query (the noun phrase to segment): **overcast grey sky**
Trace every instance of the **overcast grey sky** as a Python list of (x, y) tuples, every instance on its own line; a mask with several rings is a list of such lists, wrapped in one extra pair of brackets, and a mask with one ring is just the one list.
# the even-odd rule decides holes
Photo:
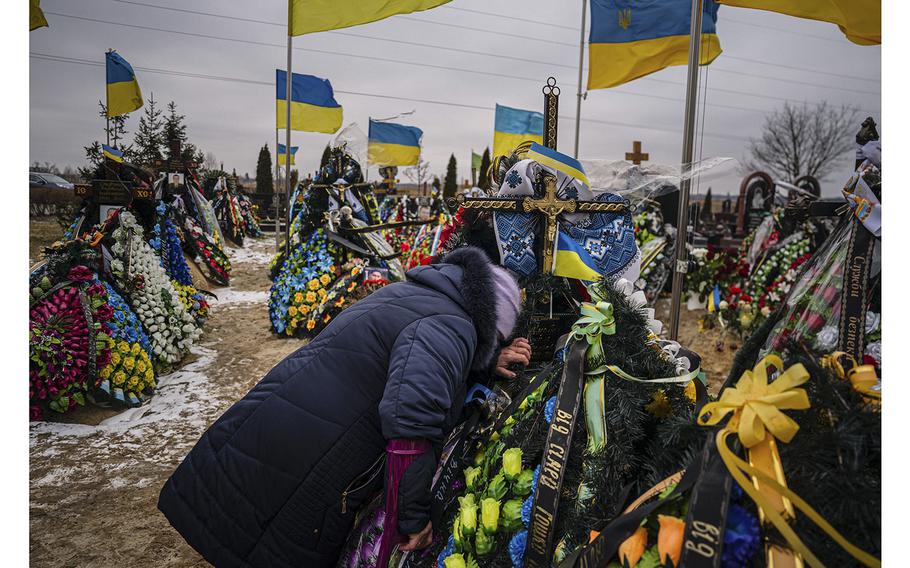
[[(74, 61), (102, 62), (105, 49), (114, 48), (135, 67), (143, 95), (163, 102), (174, 100), (185, 117), (190, 140), (231, 168), (254, 175), (258, 148), (267, 142), (274, 152), (275, 68), (285, 66), (286, 2), (278, 0), (255, 2), (148, 0), (42, 0), (49, 25), (30, 34), (30, 160), (77, 166), (84, 162), (83, 144), (103, 139), (103, 123), (97, 115), (97, 100), (104, 98), (104, 68)], [(470, 152), (492, 144), (494, 104), (539, 110), (542, 104), (541, 86), (551, 74), (562, 88), (559, 150), (572, 153), (581, 0), (455, 0), (442, 8), (347, 29), (294, 38), (294, 71), (329, 78), (344, 109), (344, 123), (357, 122), (365, 132), (369, 116), (385, 117), (412, 110), (417, 112), (401, 121), (424, 129), (424, 157), (431, 163), (431, 172), (442, 177), (450, 153), (457, 155), (460, 179), (469, 178)], [(848, 42), (834, 25), (751, 10), (721, 7), (717, 27), (724, 53), (707, 70), (707, 105), (701, 155), (745, 157), (748, 137), (758, 135), (766, 113), (782, 106), (785, 100), (854, 105), (880, 122), (880, 47), (861, 47)], [(683, 121), (685, 68), (676, 66), (614, 89), (591, 91), (582, 107), (580, 158), (621, 159), (637, 138), (654, 163), (679, 164)], [(292, 144), (300, 146), (297, 163), (303, 171), (314, 170), (330, 135), (293, 132)], [(823, 186), (826, 194), (834, 195), (852, 168), (848, 158)], [(737, 175), (711, 180), (715, 194), (738, 191)], [(133, 113), (127, 124), (132, 136), (142, 110)], [(455, 106), (399, 100), (393, 97), (466, 105)], [(69, 62), (36, 58), (34, 54), (71, 58)], [(231, 19), (172, 10), (218, 13)], [(188, 75), (237, 79), (227, 81)], [(502, 16), (478, 15), (477, 10)]]

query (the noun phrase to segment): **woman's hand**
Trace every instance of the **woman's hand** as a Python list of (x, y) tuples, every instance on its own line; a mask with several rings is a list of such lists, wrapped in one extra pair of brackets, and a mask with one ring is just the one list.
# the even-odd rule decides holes
[(517, 363), (525, 366), (529, 365), (532, 353), (530, 344), (526, 338), (515, 338), (510, 345), (502, 349), (498, 357), (495, 368), (495, 373), (503, 377), (511, 379), (515, 377), (515, 373), (509, 370), (508, 366), (513, 363)]
[(411, 551), (425, 548), (432, 543), (432, 522), (428, 522), (425, 528), (420, 531), (419, 533), (408, 535), (406, 542), (400, 545), (399, 549), (403, 551)]

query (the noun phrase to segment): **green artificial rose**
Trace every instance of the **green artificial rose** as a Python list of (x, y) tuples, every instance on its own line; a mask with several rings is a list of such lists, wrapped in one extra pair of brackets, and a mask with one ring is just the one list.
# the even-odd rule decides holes
[(484, 498), (481, 502), (481, 524), (483, 531), (489, 534), (494, 534), (498, 530), (500, 511), (500, 503), (497, 499), (489, 498)]
[(464, 551), (464, 539), (463, 534), (461, 528), (461, 522), (460, 515), (455, 517), (455, 520), (453, 526), (453, 538), (455, 550), (460, 551)]
[(468, 491), (473, 493), (476, 489), (476, 484), (479, 476), (481, 472), (481, 468), (477, 467), (469, 467), (464, 470), (464, 474), (466, 486)]
[(523, 503), (521, 499), (512, 499), (505, 502), (502, 506), (500, 517), (501, 515), (502, 526), (505, 531), (512, 532), (517, 530), (522, 527), (521, 511)]
[(508, 491), (508, 484), (504, 475), (503, 472), (499, 472), (489, 483), (484, 496), (497, 500), (501, 500), (505, 496)]
[(495, 539), (491, 536), (482, 531), (479, 531), (476, 536), (475, 548), (476, 552), (479, 556), (486, 556), (492, 552)]
[(460, 511), (461, 529), (464, 535), (469, 537), (475, 534), (477, 525), (477, 518), (478, 508), (472, 493), (466, 496), (459, 498), (460, 506)]
[(533, 479), (533, 471), (526, 469), (521, 471), (514, 483), (512, 488), (514, 493), (519, 496), (524, 497), (528, 496), (531, 492), (531, 488)]
[(463, 555), (459, 553), (456, 553), (449, 556), (444, 559), (444, 568), (466, 568), (466, 563)]
[(502, 460), (503, 471), (507, 479), (511, 482), (515, 481), (521, 472), (522, 466), (522, 452), (520, 448), (510, 448), (504, 452)]

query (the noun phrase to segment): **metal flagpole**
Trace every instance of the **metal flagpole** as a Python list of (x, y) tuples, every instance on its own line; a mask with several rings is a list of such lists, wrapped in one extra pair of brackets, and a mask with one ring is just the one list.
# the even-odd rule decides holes
[(105, 110), (106, 116), (106, 143), (109, 147), (111, 143), (110, 134), (110, 129), (109, 98), (108, 93), (106, 72), (108, 63), (107, 60), (107, 55), (114, 50), (110, 49), (105, 53), (105, 96), (106, 106)]
[(586, 12), (588, 0), (582, 0), (582, 14), (580, 38), (579, 64), (578, 71), (578, 82), (577, 101), (575, 127), (575, 134), (574, 157), (578, 159), (579, 149), (580, 118), (582, 98), (583, 98), (582, 88), (583, 82), (583, 66), (584, 58), (585, 36)]
[[(289, 211), (290, 187), (290, 159), (286, 156), (290, 152), (291, 142), (291, 116), (292, 94), (292, 38), (291, 31), (293, 7), (289, 0), (288, 7), (288, 32), (287, 55), (286, 88), (286, 149), (285, 172), (286, 176), (285, 185), (285, 190), (286, 216)], [(285, 256), (289, 255), (289, 241), (290, 219), (285, 219), (286, 223), (285, 232)]]
[(280, 249), (280, 198), (279, 194), (280, 174), (280, 168), (278, 156), (279, 131), (276, 125), (275, 167), (275, 183), (273, 191), (273, 201), (275, 209), (275, 224), (276, 252)]
[(703, 0), (692, 0), (692, 4), (685, 113), (684, 132), (681, 171), (683, 178), (681, 182), (677, 218), (677, 232), (670, 319), (670, 338), (675, 341), (678, 337), (682, 290), (686, 273), (688, 269), (687, 241), (688, 212), (691, 182), (689, 173), (694, 151), (694, 134), (698, 88), (698, 69), (700, 58), (701, 35), (703, 8)]

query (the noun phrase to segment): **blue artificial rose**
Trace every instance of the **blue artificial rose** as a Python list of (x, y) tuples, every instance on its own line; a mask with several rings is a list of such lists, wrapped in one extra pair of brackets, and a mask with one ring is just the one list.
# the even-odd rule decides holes
[(544, 412), (545, 418), (548, 424), (552, 423), (554, 413), (557, 400), (557, 398), (555, 395), (547, 401), (545, 405)]
[(527, 543), (527, 530), (522, 530), (515, 534), (510, 541), (508, 546), (513, 568), (520, 568), (524, 566), (524, 556)]
[(751, 559), (759, 550), (761, 541), (758, 519), (742, 506), (735, 503), (730, 505), (727, 517), (724, 538), (723, 550), (721, 560), (721, 568), (734, 568), (749, 565)]

